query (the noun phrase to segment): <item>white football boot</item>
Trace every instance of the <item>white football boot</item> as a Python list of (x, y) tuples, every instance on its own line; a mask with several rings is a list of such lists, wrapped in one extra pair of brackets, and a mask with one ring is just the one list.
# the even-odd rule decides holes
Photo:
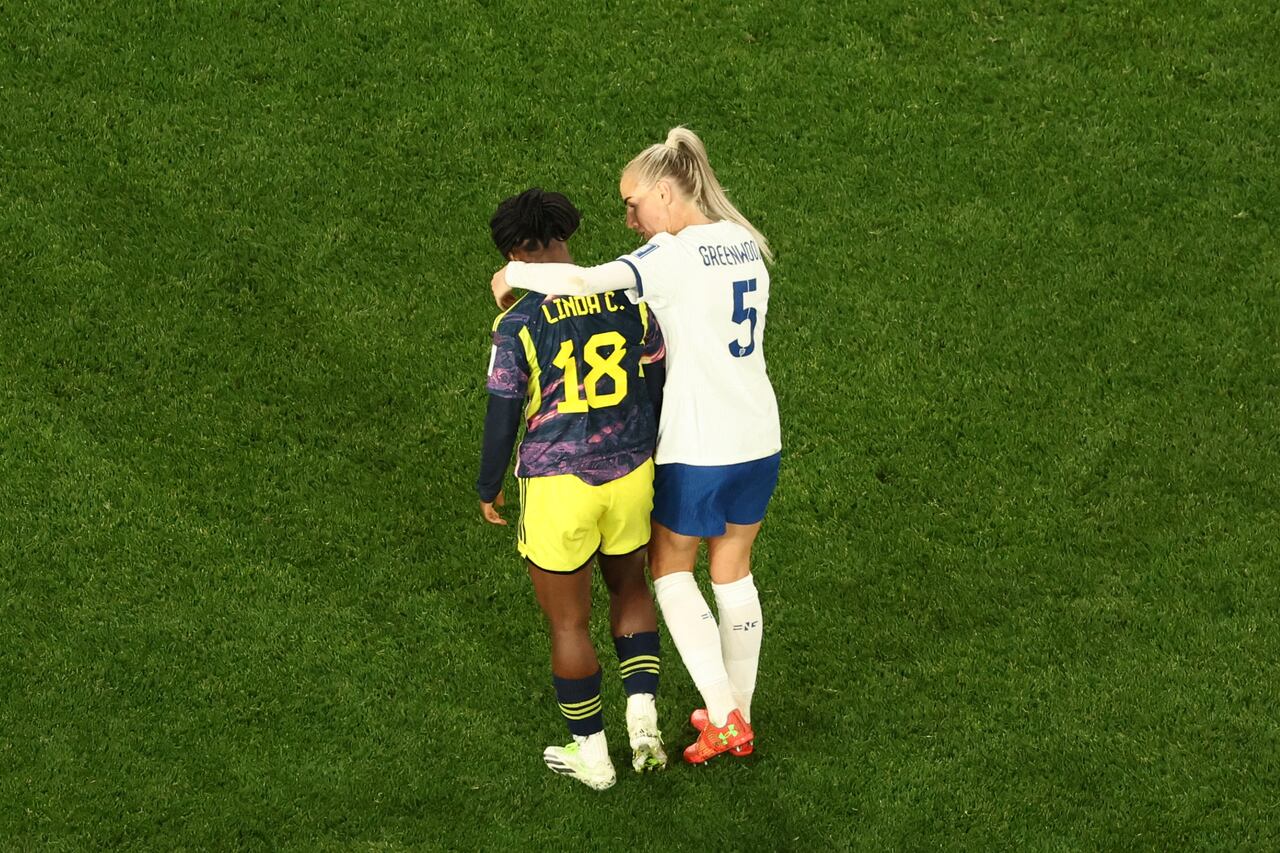
[(545, 749), (543, 757), (548, 767), (556, 773), (570, 776), (597, 790), (606, 790), (616, 783), (616, 774), (608, 753), (605, 735), (602, 731), (585, 737), (575, 735), (573, 741), (564, 747), (550, 746)]
[(664, 769), (667, 764), (667, 756), (663, 745), (662, 734), (658, 726), (656, 703), (653, 694), (644, 693), (629, 695), (627, 704), (626, 717), (630, 745), (633, 753), (632, 765), (635, 772), (648, 772)]

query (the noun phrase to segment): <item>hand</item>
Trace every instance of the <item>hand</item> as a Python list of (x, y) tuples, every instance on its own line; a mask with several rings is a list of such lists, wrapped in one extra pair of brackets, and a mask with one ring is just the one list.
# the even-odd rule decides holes
[(508, 524), (495, 507), (503, 507), (505, 502), (503, 493), (501, 490), (492, 502), (480, 502), (481, 512), (486, 522), (496, 525), (505, 526)]
[(504, 311), (514, 305), (517, 300), (512, 288), (506, 282), (506, 266), (493, 275), (491, 282), (491, 289), (498, 307)]

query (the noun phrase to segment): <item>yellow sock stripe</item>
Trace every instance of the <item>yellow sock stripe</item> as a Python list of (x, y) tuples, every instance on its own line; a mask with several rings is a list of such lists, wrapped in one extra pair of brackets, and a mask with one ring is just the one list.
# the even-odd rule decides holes
[(647, 661), (658, 662), (660, 658), (654, 655), (637, 655), (621, 661), (621, 665), (625, 666), (637, 661)]
[(596, 715), (600, 712), (599, 707), (592, 711), (585, 711), (581, 713), (567, 713), (564, 715), (564, 719), (569, 720), (585, 720)]
[(637, 671), (650, 671), (657, 672), (659, 669), (659, 664), (655, 662), (653, 663), (642, 662), (635, 664), (620, 666), (620, 672), (624, 675)]
[(601, 696), (598, 694), (590, 698), (579, 702), (567, 703), (558, 703), (560, 708), (562, 709), (576, 710), (593, 703), (601, 703)]

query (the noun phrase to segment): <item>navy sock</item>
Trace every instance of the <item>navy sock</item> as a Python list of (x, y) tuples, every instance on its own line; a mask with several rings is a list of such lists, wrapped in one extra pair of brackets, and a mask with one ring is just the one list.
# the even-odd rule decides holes
[(614, 642), (624, 687), (628, 696), (640, 693), (648, 693), (656, 695), (658, 687), (660, 653), (659, 648), (659, 634), (655, 631), (614, 637)]
[(565, 719), (571, 734), (581, 736), (587, 736), (603, 730), (602, 706), (600, 692), (602, 677), (598, 669), (594, 675), (579, 679), (568, 679), (553, 675), (553, 681), (559, 708)]

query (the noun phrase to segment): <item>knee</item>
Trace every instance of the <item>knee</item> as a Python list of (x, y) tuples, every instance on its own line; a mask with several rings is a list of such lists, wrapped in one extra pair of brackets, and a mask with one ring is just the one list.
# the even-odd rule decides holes
[(552, 635), (559, 638), (569, 638), (581, 635), (585, 636), (589, 634), (589, 614), (572, 614), (570, 615), (559, 615), (549, 620), (549, 625)]
[(743, 579), (751, 574), (749, 561), (743, 560), (709, 565), (709, 573), (714, 584), (729, 584)]
[(607, 579), (606, 585), (609, 594), (613, 599), (626, 598), (640, 594), (648, 594), (643, 566), (636, 571), (615, 575)]
[(651, 547), (649, 557), (650, 572), (655, 578), (681, 571), (690, 572), (694, 569), (698, 554), (698, 540), (693, 540), (692, 544), (683, 544), (677, 545), (671, 544), (661, 547)]

